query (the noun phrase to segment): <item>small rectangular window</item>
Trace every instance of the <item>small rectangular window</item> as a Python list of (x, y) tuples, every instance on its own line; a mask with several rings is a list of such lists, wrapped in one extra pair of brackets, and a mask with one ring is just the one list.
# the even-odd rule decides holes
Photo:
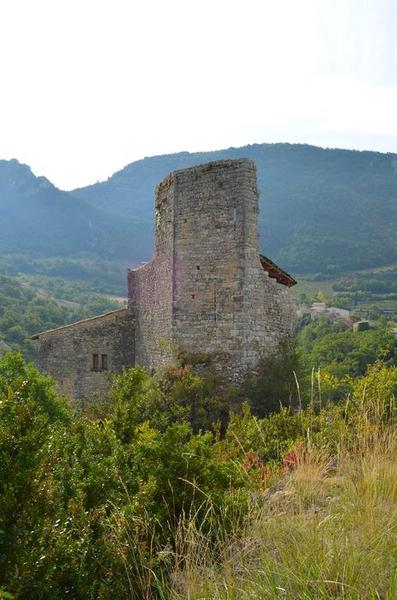
[(101, 357), (101, 370), (105, 371), (108, 370), (108, 355), (106, 354), (102, 354)]
[(94, 371), (98, 371), (99, 369), (99, 355), (97, 354), (93, 354), (92, 357), (92, 368)]

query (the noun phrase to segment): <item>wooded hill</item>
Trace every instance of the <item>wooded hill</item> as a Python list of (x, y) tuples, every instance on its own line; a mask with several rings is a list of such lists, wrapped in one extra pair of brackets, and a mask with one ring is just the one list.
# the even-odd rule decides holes
[(103, 183), (76, 190), (74, 194), (91, 202), (97, 206), (117, 214), (144, 220), (150, 230), (153, 218), (153, 193), (155, 185), (170, 171), (213, 160), (245, 157), (256, 161), (260, 193), (260, 225), (261, 245), (263, 252), (293, 273), (317, 272), (331, 273), (377, 266), (397, 261), (397, 156), (390, 154), (341, 150), (333, 150), (298, 144), (255, 144), (239, 148), (232, 148), (215, 152), (187, 153), (150, 157), (130, 164)]
[(0, 254), (6, 262), (12, 262), (10, 255), (18, 254), (36, 258), (69, 257), (94, 260), (105, 259), (134, 265), (151, 257), (153, 242), (153, 218), (154, 188), (170, 171), (213, 160), (245, 157), (256, 161), (260, 191), (260, 230), (262, 251), (294, 274), (310, 273), (335, 274), (345, 271), (376, 267), (397, 262), (397, 158), (394, 154), (323, 149), (307, 145), (291, 144), (256, 144), (240, 148), (231, 148), (214, 152), (182, 153), (151, 157), (131, 163), (104, 182), (63, 193), (43, 177), (35, 177), (27, 166), (14, 161), (0, 161)]
[[(105, 214), (104, 211), (85, 201), (58, 189), (44, 177), (36, 177), (28, 166), (21, 164), (16, 160), (7, 161), (1, 160), (0, 165), (0, 256), (22, 254), (34, 259), (52, 257), (89, 257), (115, 259), (127, 258), (128, 248), (135, 247), (135, 256), (140, 257), (150, 251), (149, 246), (145, 247), (145, 235), (141, 233), (138, 219), (128, 220), (116, 214)], [(135, 237), (135, 244), (130, 243)]]

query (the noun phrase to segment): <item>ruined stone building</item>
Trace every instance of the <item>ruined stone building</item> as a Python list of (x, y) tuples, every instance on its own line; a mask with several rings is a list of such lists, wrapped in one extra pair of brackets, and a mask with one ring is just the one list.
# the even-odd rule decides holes
[(238, 383), (249, 370), (254, 371), (261, 358), (276, 350), (281, 339), (291, 332), (293, 309), (289, 289), (295, 282), (293, 278), (259, 252), (257, 227), (258, 211), (258, 195), (255, 164), (248, 160), (228, 160), (209, 163), (173, 172), (157, 186), (155, 204), (155, 251), (152, 261), (139, 268), (128, 271), (128, 307), (32, 336), (39, 341), (39, 365), (41, 370), (55, 378), (60, 392), (76, 399), (91, 398), (108, 387), (107, 371), (120, 372), (123, 366), (143, 365), (151, 370), (174, 361), (179, 352), (205, 353), (214, 365), (229, 381)]

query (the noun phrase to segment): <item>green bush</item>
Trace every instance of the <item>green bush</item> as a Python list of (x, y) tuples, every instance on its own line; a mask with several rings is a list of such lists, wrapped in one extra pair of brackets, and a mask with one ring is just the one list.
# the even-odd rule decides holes
[[(277, 485), (310, 454), (320, 453), (328, 463), (338, 461), (342, 448), (353, 455), (368, 452), (372, 439), (385, 433), (395, 422), (394, 396), (397, 390), (397, 369), (379, 362), (370, 367), (365, 375), (348, 381), (350, 395), (341, 402), (325, 402), (321, 385), (328, 385), (328, 395), (340, 381), (327, 374), (302, 402), (302, 410), (286, 407), (262, 418), (252, 414), (248, 404), (232, 413), (223, 433), (220, 425), (212, 427), (212, 419), (220, 414), (210, 405), (215, 397), (223, 399), (215, 382), (195, 374), (186, 366), (167, 369), (160, 375), (150, 376), (142, 369), (131, 369), (116, 377), (109, 397), (91, 413), (74, 413), (67, 401), (56, 395), (52, 381), (24, 362), (21, 355), (7, 354), (0, 359), (0, 530), (0, 588), (20, 598), (55, 600), (59, 598), (104, 599), (169, 597), (174, 584), (169, 574), (177, 567), (183, 570), (187, 557), (179, 552), (190, 544), (192, 534), (199, 535), (213, 561), (220, 558), (223, 545), (234, 538), (236, 544), (251, 523), (253, 504), (263, 503), (267, 492)], [(305, 502), (316, 495), (308, 489)]]

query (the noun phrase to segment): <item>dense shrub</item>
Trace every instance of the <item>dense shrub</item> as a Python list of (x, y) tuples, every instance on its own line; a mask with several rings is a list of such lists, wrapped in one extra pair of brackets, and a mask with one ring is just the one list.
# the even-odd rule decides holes
[[(206, 545), (206, 552), (215, 560), (220, 559), (221, 545), (233, 538), (238, 540), (252, 520), (252, 502), (262, 503), (269, 489), (297, 467), (314, 448), (330, 461), (338, 459), (342, 447), (350, 452), (364, 452), (373, 437), (387, 431), (395, 418), (394, 396), (397, 390), (397, 369), (378, 362), (361, 378), (347, 380), (351, 395), (337, 403), (324, 400), (321, 380), (302, 401), (302, 410), (285, 407), (262, 418), (252, 414), (248, 404), (233, 412), (223, 434), (220, 425), (210, 424), (220, 414), (211, 405), (213, 399), (221, 398), (221, 414), (225, 405), (215, 381), (195, 375), (188, 367), (167, 369), (162, 375), (150, 376), (142, 369), (131, 369), (116, 378), (109, 398), (92, 412), (75, 414), (66, 400), (56, 395), (51, 381), (17, 355), (7, 354), (0, 359), (0, 571), (0, 586), (20, 598), (96, 598), (108, 599), (169, 597), (174, 584), (170, 573), (187, 568), (188, 557), (180, 554), (181, 546), (185, 547), (194, 531)], [(327, 383), (329, 390), (340, 381), (328, 375)]]

